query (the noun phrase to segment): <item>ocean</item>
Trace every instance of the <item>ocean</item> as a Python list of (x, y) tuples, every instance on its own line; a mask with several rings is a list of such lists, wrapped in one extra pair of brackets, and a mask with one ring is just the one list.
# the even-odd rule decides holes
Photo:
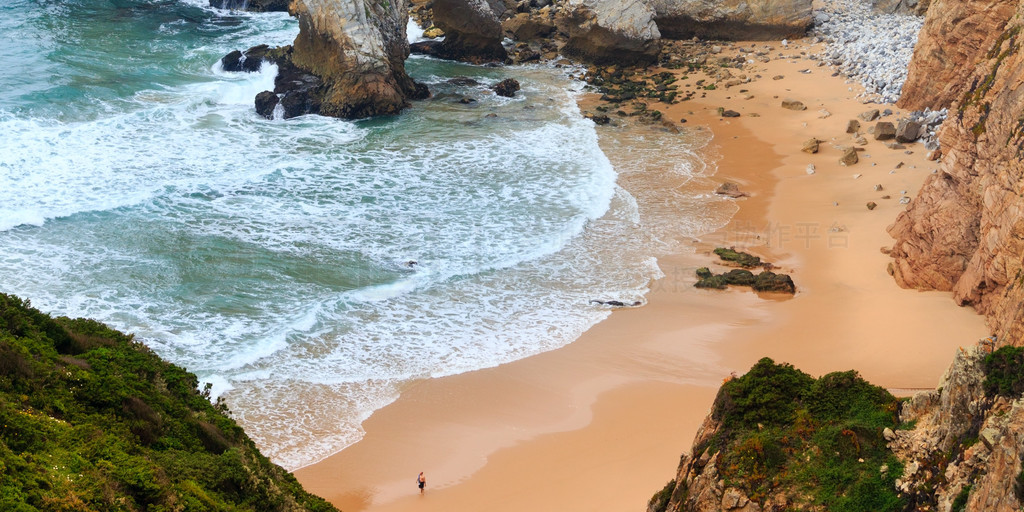
[[(726, 223), (733, 203), (685, 185), (715, 173), (700, 153), (711, 139), (707, 131), (601, 130), (582, 116), (576, 102), (585, 86), (571, 77), (581, 70), (550, 65), (483, 67), (412, 57), (406, 69), (435, 94), (398, 116), (353, 122), (315, 116), (269, 121), (254, 114), (254, 94), (273, 87), (274, 65), (252, 74), (222, 72), (219, 57), (257, 44), (288, 45), (299, 31), (296, 21), (283, 13), (250, 14), (209, 8), (204, 0), (6, 0), (0, 7), (0, 52), (8, 57), (0, 94), (0, 290), (30, 299), (35, 307), (57, 315), (92, 317), (134, 334), (163, 357), (194, 372), (220, 396), (268, 457), (291, 470), (313, 463), (360, 439), (362, 420), (392, 401), (411, 382), (498, 365), (569, 344), (611, 311), (591, 300), (643, 301), (652, 280), (662, 276), (656, 257)], [(487, 87), (509, 76), (521, 81), (524, 90), (512, 99), (494, 96)], [(455, 76), (473, 77), (479, 86), (450, 85)]]

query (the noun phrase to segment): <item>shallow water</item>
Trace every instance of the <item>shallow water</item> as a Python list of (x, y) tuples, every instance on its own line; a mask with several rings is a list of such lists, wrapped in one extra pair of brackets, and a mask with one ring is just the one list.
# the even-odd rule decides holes
[[(654, 257), (683, 239), (717, 227), (732, 213), (726, 202), (684, 191), (687, 180), (710, 173), (694, 152), (708, 140), (697, 134), (607, 132), (600, 143), (616, 149), (611, 162), (602, 150), (595, 126), (581, 116), (575, 102), (581, 86), (553, 67), (486, 68), (413, 58), (406, 64), (413, 77), (428, 84), (435, 95), (396, 117), (356, 122), (309, 116), (283, 121), (258, 118), (251, 102), (257, 92), (273, 87), (274, 66), (253, 74), (222, 73), (216, 63), (224, 53), (261, 43), (288, 44), (298, 27), (288, 15), (232, 13), (204, 7), (202, 1), (79, 0), (70, 2), (13, 1), (0, 6), (0, 51), (12, 59), (0, 79), (0, 144), (0, 290), (30, 298), (37, 307), (56, 314), (93, 317), (135, 334), (160, 354), (210, 382), (267, 455), (290, 469), (314, 462), (359, 439), (361, 419), (394, 399), (404, 383), (496, 365), (567, 344), (609, 313), (590, 299), (641, 300), (651, 279), (660, 275)], [(628, 192), (615, 184), (619, 176), (649, 172), (671, 177)], [(524, 85), (517, 99), (498, 98), (486, 87), (512, 75)], [(480, 86), (454, 86), (445, 81), (452, 76), (473, 76)]]

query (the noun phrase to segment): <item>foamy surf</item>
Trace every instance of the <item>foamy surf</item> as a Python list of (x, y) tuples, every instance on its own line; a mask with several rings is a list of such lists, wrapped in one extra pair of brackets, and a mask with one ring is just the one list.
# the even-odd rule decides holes
[[(706, 141), (664, 132), (624, 144), (639, 148), (627, 161), (608, 161), (592, 123), (582, 117), (574, 101), (579, 88), (560, 70), (544, 66), (496, 69), (413, 58), (408, 64), (411, 75), (429, 84), (435, 95), (394, 118), (352, 122), (314, 116), (268, 121), (253, 113), (252, 96), (273, 86), (273, 66), (254, 74), (224, 73), (216, 63), (222, 54), (263, 42), (291, 42), (297, 29), (291, 19), (225, 12), (191, 2), (141, 11), (119, 25), (159, 49), (125, 87), (108, 87), (105, 82), (52, 86), (49, 74), (19, 88), (31, 92), (0, 104), (0, 283), (4, 291), (16, 293), (57, 314), (94, 317), (137, 335), (161, 354), (209, 381), (269, 457), (291, 469), (312, 463), (359, 439), (362, 419), (394, 399), (405, 383), (493, 366), (563, 346), (610, 313), (590, 300), (642, 301), (650, 280), (661, 275), (653, 256), (674, 237), (694, 236), (717, 221), (709, 199), (675, 191), (658, 211), (616, 184), (623, 176), (651, 171), (651, 161), (677, 162), (668, 172), (682, 181), (705, 172), (692, 151)], [(102, 59), (80, 65), (120, 77), (126, 72), (117, 48), (86, 38), (53, 50), (75, 52), (93, 43)], [(517, 99), (498, 98), (487, 87), (511, 75), (524, 84)], [(24, 4), (21, 10), (62, 21), (73, 15)], [(447, 80), (460, 74), (476, 78), (480, 86), (456, 86)], [(178, 21), (166, 21), (175, 8), (186, 10)]]

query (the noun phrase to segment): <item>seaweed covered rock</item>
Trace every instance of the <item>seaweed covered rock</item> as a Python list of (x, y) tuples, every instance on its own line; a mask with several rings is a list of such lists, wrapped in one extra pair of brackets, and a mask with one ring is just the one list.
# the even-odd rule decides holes
[(728, 285), (749, 286), (755, 291), (795, 294), (795, 285), (790, 277), (785, 274), (777, 274), (767, 270), (755, 275), (746, 269), (733, 269), (722, 274), (714, 274), (707, 267), (702, 267), (697, 270), (698, 280), (694, 286), (700, 288), (726, 289)]
[(727, 381), (720, 389), (710, 413), (698, 431), (691, 453), (683, 455), (676, 478), (649, 501), (648, 512), (680, 511), (761, 510), (900, 511), (909, 504), (894, 486), (902, 473), (902, 464), (886, 449), (885, 431), (898, 428), (898, 401), (884, 389), (867, 383), (855, 371), (835, 372), (816, 379), (787, 364), (778, 364), (764, 357), (746, 375)]
[(0, 510), (177, 510), (330, 511), (337, 510), (322, 499), (307, 493), (290, 473), (270, 462), (230, 417), (222, 403), (210, 404), (208, 389), (200, 392), (196, 376), (162, 360), (134, 338), (87, 319), (51, 318), (17, 297), (0, 294), (0, 469)]
[(741, 251), (737, 251), (733, 248), (716, 248), (713, 252), (717, 255), (724, 261), (734, 263), (740, 266), (748, 268), (761, 266), (764, 264), (759, 257)]
[(785, 274), (778, 274), (765, 270), (756, 276), (755, 280), (751, 285), (755, 291), (766, 292), (787, 293), (791, 294), (795, 293), (795, 285), (790, 276)]

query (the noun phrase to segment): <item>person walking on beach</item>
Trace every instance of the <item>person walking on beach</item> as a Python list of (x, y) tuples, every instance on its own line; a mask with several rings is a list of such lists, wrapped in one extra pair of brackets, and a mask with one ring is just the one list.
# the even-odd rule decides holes
[(426, 479), (423, 472), (420, 472), (417, 478), (417, 481), (419, 489), (420, 494), (423, 494), (425, 489)]

